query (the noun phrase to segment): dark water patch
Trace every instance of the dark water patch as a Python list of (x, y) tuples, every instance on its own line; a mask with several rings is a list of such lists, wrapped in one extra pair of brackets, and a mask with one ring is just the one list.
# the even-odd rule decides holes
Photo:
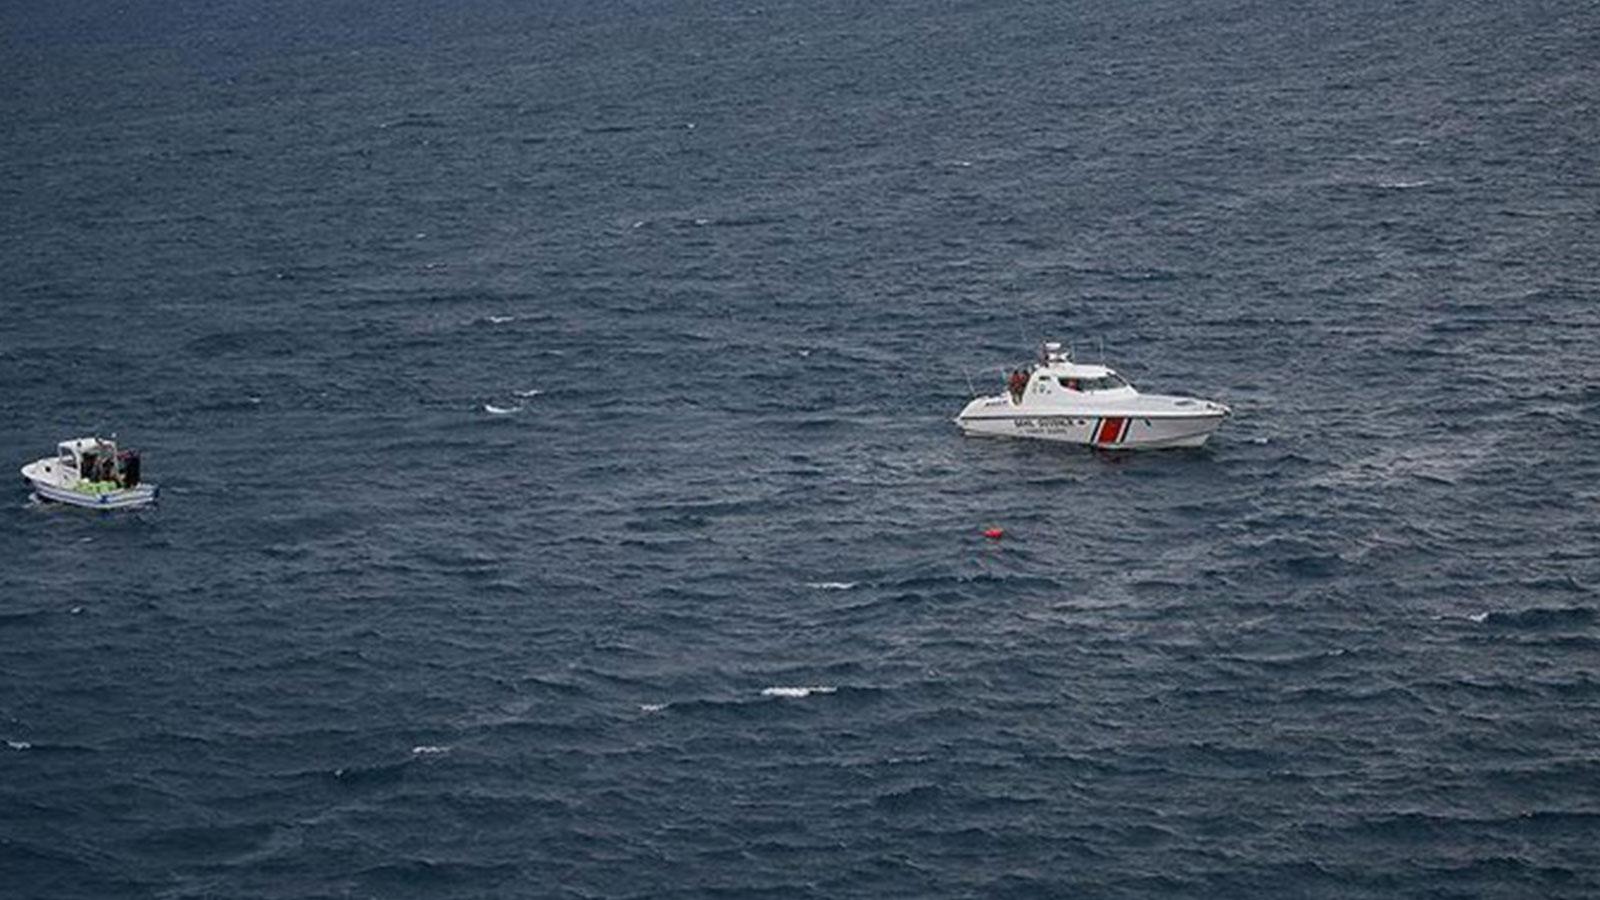
[[(1315, 686), (1287, 688), (1282, 693), (1282, 703), (1287, 706), (1305, 705), (1334, 707), (1351, 705), (1358, 706), (1375, 706), (1401, 709), (1426, 705), (1423, 696), (1419, 691), (1409, 687)], [(1463, 682), (1452, 685), (1435, 684), (1429, 685), (1425, 683), (1420, 686), (1475, 688), (1494, 691), (1498, 688)]]
[(1514, 815), (1496, 817), (1484, 816), (1436, 814), (1413, 811), (1389, 813), (1351, 825), (1351, 829), (1398, 841), (1415, 842), (1430, 842), (1443, 839), (1465, 839), (1477, 835), (1500, 832), (1524, 838), (1539, 837), (1576, 836), (1600, 823), (1600, 813), (1581, 811), (1549, 810), (1534, 810)]
[(512, 863), (494, 864), (432, 859), (413, 858), (364, 868), (355, 872), (353, 878), (360, 883), (386, 889), (410, 891), (418, 889), (433, 890), (446, 889), (453, 885), (478, 885), (491, 887), (523, 876), (523, 868)]
[(447, 127), (447, 124), (436, 115), (431, 113), (407, 113), (399, 118), (383, 122), (377, 126), (381, 129), (438, 129)]
[(940, 786), (932, 784), (919, 784), (884, 793), (872, 798), (871, 802), (874, 807), (889, 813), (900, 815), (913, 814), (937, 814), (948, 807), (948, 799), (946, 793)]
[(265, 328), (251, 328), (212, 333), (190, 340), (185, 348), (188, 352), (203, 357), (246, 355), (253, 357), (289, 356), (305, 348), (306, 337), (289, 329)]
[(1589, 701), (1600, 697), (1600, 678), (1582, 675), (1571, 679), (1552, 680), (1542, 679), (1533, 683), (1536, 689), (1548, 692), (1565, 700)]
[(1301, 653), (1249, 657), (1224, 654), (1216, 657), (1219, 662), (1256, 668), (1268, 671), (1280, 671), (1287, 672), (1321, 670), (1333, 666), (1344, 666), (1352, 663), (1352, 651), (1342, 648), (1333, 648)]
[(215, 861), (221, 858), (232, 858), (247, 855), (266, 845), (272, 837), (277, 826), (261, 823), (237, 823), (166, 828), (150, 832), (136, 839), (134, 845), (139, 852), (154, 854), (168, 860)]
[(1496, 782), (1501, 782), (1521, 788), (1538, 788), (1558, 792), (1566, 791), (1572, 784), (1591, 783), (1595, 775), (1600, 772), (1600, 760), (1586, 759), (1566, 759), (1562, 760), (1532, 761), (1514, 766), (1501, 766), (1479, 771), (1483, 778)]
[(410, 760), (403, 760), (398, 762), (343, 766), (328, 771), (304, 774), (313, 775), (328, 784), (342, 789), (361, 790), (381, 789), (399, 784), (406, 778), (408, 767), (412, 764)]
[(1536, 607), (1507, 611), (1490, 611), (1482, 618), (1482, 625), (1498, 629), (1539, 631), (1572, 628), (1590, 625), (1596, 620), (1596, 613), (1593, 608), (1582, 606), (1563, 607)]
[(627, 134), (643, 130), (645, 126), (632, 123), (614, 123), (594, 126), (588, 126), (583, 129), (584, 133), (591, 134)]
[(1448, 865), (1432, 865), (1422, 867), (1429, 876), (1436, 879), (1441, 886), (1457, 884), (1465, 886), (1479, 885), (1485, 883), (1538, 884), (1554, 888), (1579, 885), (1582, 879), (1577, 870), (1562, 865), (1542, 865), (1531, 860), (1516, 856), (1494, 856), (1490, 855)]
[(48, 609), (36, 609), (36, 610), (0, 613), (0, 629), (23, 628), (44, 625), (57, 616), (60, 611)]
[(461, 821), (492, 827), (502, 825), (507, 822), (537, 818), (541, 819), (554, 817), (565, 819), (573, 815), (574, 810), (562, 801), (518, 793), (495, 793), (481, 788), (467, 791), (448, 793), (428, 800), (447, 809), (452, 817)]

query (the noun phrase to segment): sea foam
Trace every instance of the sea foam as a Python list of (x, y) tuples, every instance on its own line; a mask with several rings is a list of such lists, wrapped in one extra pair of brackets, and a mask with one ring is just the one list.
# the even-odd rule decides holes
[(762, 696), (789, 698), (804, 698), (814, 694), (832, 694), (838, 689), (833, 686), (770, 686), (765, 688), (760, 692)]

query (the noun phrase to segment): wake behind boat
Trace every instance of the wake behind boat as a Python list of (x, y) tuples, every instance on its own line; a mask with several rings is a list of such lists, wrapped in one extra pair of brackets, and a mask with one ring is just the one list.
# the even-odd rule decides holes
[(23, 466), (20, 472), (31, 484), (37, 496), (43, 499), (80, 506), (104, 509), (117, 509), (147, 505), (156, 499), (157, 485), (141, 482), (141, 457), (136, 450), (119, 450), (114, 442), (96, 437), (85, 437), (59, 443), (56, 457), (45, 457)]
[(1031, 438), (1117, 449), (1146, 449), (1201, 446), (1232, 412), (1226, 405), (1192, 397), (1142, 394), (1109, 367), (1075, 363), (1059, 342), (1044, 343), (1040, 361), (1011, 373), (1006, 393), (973, 399), (954, 420), (968, 436)]

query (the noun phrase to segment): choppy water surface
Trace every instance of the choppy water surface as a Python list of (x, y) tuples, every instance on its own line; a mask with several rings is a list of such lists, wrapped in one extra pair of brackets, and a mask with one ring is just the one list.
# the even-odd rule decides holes
[[(1600, 891), (1600, 452), (1600, 31), (1587, 4), (931, 3), (673, 3), (404, 5), (79, 4), (0, 11), (0, 461), (11, 468), (97, 427), (139, 445), (165, 496), (156, 510), (104, 517), (34, 505), (14, 479), (0, 513), (0, 867), (8, 897), (942, 896), (1591, 896)], [(1050, 334), (1107, 357), (1142, 387), (1223, 399), (1238, 413), (1206, 450), (1130, 456), (961, 440), (948, 421), (969, 392)]]

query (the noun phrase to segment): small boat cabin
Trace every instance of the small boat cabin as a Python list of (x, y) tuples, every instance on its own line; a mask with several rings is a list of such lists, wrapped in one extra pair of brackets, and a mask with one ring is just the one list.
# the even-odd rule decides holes
[(96, 437), (88, 437), (61, 442), (58, 446), (57, 464), (65, 471), (75, 473), (82, 481), (97, 482), (111, 482), (123, 488), (130, 488), (139, 485), (141, 464), (139, 453), (135, 450), (119, 450), (114, 442)]

